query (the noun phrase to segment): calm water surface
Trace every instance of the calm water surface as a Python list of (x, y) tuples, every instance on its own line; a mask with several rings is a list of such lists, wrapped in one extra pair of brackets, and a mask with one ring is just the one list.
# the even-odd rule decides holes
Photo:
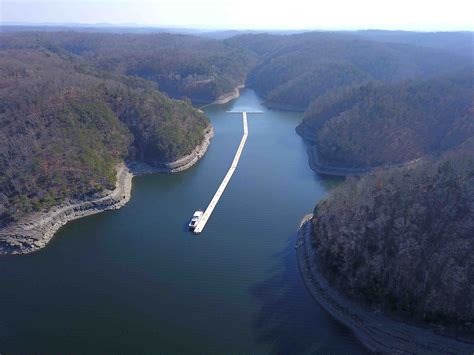
[[(301, 218), (326, 194), (328, 183), (321, 180), (309, 169), (304, 144), (293, 130), (301, 119), (301, 114), (265, 110), (253, 91), (245, 90), (240, 98), (226, 105), (210, 106), (205, 110), (215, 128), (216, 134), (206, 156), (190, 170), (178, 174), (145, 176), (134, 179), (132, 199), (124, 208), (84, 218), (70, 223), (60, 230), (48, 247), (34, 254), (18, 257), (0, 257), (0, 353), (150, 352), (181, 353), (308, 353), (353, 354), (364, 352), (350, 331), (338, 324), (315, 303), (305, 289), (297, 269), (294, 247), (295, 232)], [(187, 232), (186, 225), (195, 209), (205, 208), (230, 165), (242, 135), (242, 116), (226, 114), (225, 110), (241, 108), (263, 110), (265, 115), (249, 115), (249, 135), (239, 166), (204, 231), (199, 237)]]

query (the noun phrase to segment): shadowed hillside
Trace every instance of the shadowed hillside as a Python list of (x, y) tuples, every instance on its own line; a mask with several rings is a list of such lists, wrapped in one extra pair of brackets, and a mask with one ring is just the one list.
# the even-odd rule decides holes
[(340, 91), (333, 94), (329, 94), (314, 102), (306, 112), (303, 123), (298, 127), (298, 132), (314, 144), (309, 148), (318, 156), (320, 165), (355, 168), (365, 168), (391, 164), (404, 163), (428, 154), (442, 152), (461, 143), (467, 138), (474, 135), (474, 89), (473, 84), (474, 74), (470, 68), (447, 76), (428, 80), (416, 80), (395, 84), (369, 84)]
[(226, 41), (234, 46), (251, 50), (259, 56), (259, 62), (249, 75), (248, 83), (264, 97), (268, 105), (303, 110), (315, 99), (335, 89), (362, 83), (372, 80), (383, 81), (398, 81), (410, 78), (423, 78), (443, 74), (470, 63), (470, 59), (440, 49), (423, 47), (402, 43), (386, 43), (364, 39), (352, 33), (311, 32), (302, 34), (289, 35), (249, 34), (234, 37)]
[(450, 333), (455, 330), (466, 336), (473, 334), (474, 314), (474, 260), (473, 256), (474, 244), (474, 139), (472, 138), (460, 146), (446, 153), (439, 160), (428, 159), (411, 166), (367, 175), (359, 179), (351, 178), (339, 187), (324, 201), (317, 204), (313, 221), (315, 247), (328, 280), (343, 292), (367, 305), (414, 320), (426, 322)]

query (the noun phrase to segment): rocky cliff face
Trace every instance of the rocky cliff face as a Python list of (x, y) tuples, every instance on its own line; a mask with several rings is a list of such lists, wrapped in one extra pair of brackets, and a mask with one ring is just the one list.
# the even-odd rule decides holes
[(448, 332), (453, 331), (474, 335), (474, 145), (471, 140), (459, 148), (446, 154), (441, 159), (421, 161), (411, 166), (371, 174), (359, 179), (352, 178), (342, 185), (326, 200), (317, 205), (313, 222), (313, 238), (323, 271), (337, 289), (367, 305), (414, 320), (437, 325)]

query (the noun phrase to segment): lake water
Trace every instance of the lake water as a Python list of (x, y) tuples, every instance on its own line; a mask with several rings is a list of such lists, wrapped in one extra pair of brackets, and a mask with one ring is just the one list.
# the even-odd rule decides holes
[[(176, 174), (161, 174), (134, 178), (131, 201), (121, 210), (106, 212), (71, 222), (61, 229), (46, 248), (30, 255), (0, 257), (0, 353), (103, 353), (107, 352), (220, 353), (293, 353), (354, 354), (365, 352), (350, 331), (336, 322), (316, 304), (304, 287), (297, 269), (294, 246), (296, 230), (300, 221), (327, 192), (330, 182), (322, 180), (310, 170), (303, 142), (294, 130), (301, 119), (301, 114), (266, 110), (252, 90), (244, 90), (240, 98), (228, 104), (209, 106), (205, 110), (215, 128), (215, 135), (205, 157), (189, 170)], [(264, 115), (249, 115), (249, 136), (237, 169), (203, 233), (197, 237), (187, 231), (187, 224), (195, 209), (206, 207), (230, 165), (242, 135), (242, 120), (240, 115), (225, 114), (226, 110), (242, 108), (265, 111)]]

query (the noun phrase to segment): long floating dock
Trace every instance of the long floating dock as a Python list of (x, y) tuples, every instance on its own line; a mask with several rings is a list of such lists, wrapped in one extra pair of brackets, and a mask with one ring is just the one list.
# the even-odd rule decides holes
[[(247, 139), (248, 133), (247, 112), (237, 111), (230, 111), (227, 113), (242, 113), (243, 125), (243, 135), (241, 141), (231, 165), (231, 166), (217, 190), (205, 211), (203, 215), (198, 222), (193, 232), (197, 234), (201, 233), (209, 219), (218, 202), (222, 195), (238, 165), (241, 155)], [(251, 112), (254, 113), (264, 113), (262, 112)]]

